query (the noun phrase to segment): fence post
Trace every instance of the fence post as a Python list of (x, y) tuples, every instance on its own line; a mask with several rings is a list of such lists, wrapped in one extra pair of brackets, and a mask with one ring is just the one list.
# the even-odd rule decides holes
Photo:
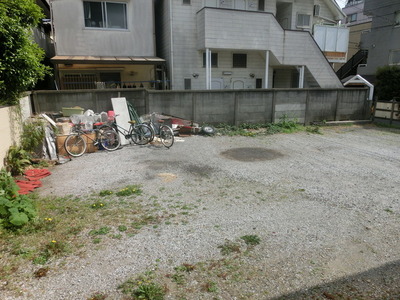
[(393, 121), (394, 114), (395, 100), (393, 97), (392, 102), (391, 112), (389, 124), (392, 125)]

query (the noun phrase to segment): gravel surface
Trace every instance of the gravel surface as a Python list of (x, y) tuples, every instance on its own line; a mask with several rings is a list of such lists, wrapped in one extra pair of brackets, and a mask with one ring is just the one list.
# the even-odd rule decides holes
[[(215, 294), (193, 291), (187, 299), (268, 299), (283, 297), (295, 299), (308, 299), (313, 295), (318, 299), (338, 299), (338, 293), (363, 293), (363, 299), (400, 299), (400, 134), (371, 126), (324, 127), (322, 134), (299, 133), (257, 137), (196, 136), (179, 138), (170, 150), (157, 145), (135, 146), (128, 145), (115, 152), (99, 151), (51, 168), (52, 175), (44, 179), (40, 194), (44, 196), (75, 195), (81, 197), (107, 189), (117, 189), (132, 184), (140, 184), (146, 196), (156, 195), (164, 208), (174, 210), (166, 204), (172, 199), (193, 208), (185, 221), (171, 225), (144, 228), (139, 234), (106, 244), (98, 250), (88, 251), (85, 257), (67, 257), (45, 277), (38, 279), (32, 278), (21, 284), (22, 296), (0, 297), (6, 299), (87, 299), (95, 292), (103, 292), (110, 299), (124, 299), (117, 287), (128, 278), (157, 266), (159, 272), (168, 272), (181, 263), (194, 263), (222, 259), (219, 247), (228, 240), (233, 241), (244, 235), (257, 235), (262, 242), (247, 255), (240, 258), (244, 278), (232, 285), (230, 290), (222, 289)], [(167, 299), (176, 299), (172, 290)]]

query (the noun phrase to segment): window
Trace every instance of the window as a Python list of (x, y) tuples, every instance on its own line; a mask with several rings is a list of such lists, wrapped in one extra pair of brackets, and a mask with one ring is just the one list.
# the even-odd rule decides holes
[(258, 10), (260, 11), (264, 11), (265, 9), (265, 5), (264, 0), (259, 0), (258, 3)]
[(400, 25), (400, 11), (396, 11), (395, 14), (395, 21), (394, 19), (395, 26), (396, 26)]
[[(218, 67), (218, 53), (211, 53), (211, 67)], [(203, 67), (206, 67), (206, 53), (203, 53)]]
[(247, 66), (247, 54), (233, 54), (233, 68), (246, 68)]
[(389, 54), (389, 65), (400, 65), (400, 49), (396, 49), (398, 50), (391, 50)]
[(256, 88), (258, 89), (263, 88), (262, 83), (262, 78), (257, 78), (256, 81)]
[(184, 89), (187, 90), (191, 90), (191, 78), (184, 78)]
[(89, 1), (83, 1), (84, 7), (85, 27), (104, 28), (127, 29), (127, 20), (126, 3), (111, 2), (103, 1), (99, 2)]
[(347, 17), (347, 23), (353, 22), (357, 21), (357, 13), (353, 14), (352, 14), (348, 16)]
[(297, 27), (306, 28), (310, 27), (310, 22), (311, 16), (306, 14), (298, 14), (297, 17)]
[(189, 4), (191, 4), (191, 0), (183, 0), (183, 4), (191, 5)]

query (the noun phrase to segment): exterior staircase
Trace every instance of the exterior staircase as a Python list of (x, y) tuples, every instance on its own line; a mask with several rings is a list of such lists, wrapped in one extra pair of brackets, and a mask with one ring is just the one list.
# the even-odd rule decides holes
[(367, 50), (359, 50), (356, 54), (345, 63), (336, 73), (339, 79), (341, 80), (349, 76), (358, 74), (357, 73), (357, 68), (359, 64), (361, 64), (366, 63), (368, 52)]

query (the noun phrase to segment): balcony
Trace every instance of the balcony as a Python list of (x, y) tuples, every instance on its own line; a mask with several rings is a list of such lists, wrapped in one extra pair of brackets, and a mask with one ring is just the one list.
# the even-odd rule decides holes
[[(216, 49), (232, 49), (255, 50), (271, 50), (277, 43), (282, 44), (282, 38), (284, 31), (271, 13), (252, 11), (244, 11), (216, 8), (206, 8), (200, 10), (197, 14), (197, 46), (198, 50), (207, 48)], [(277, 37), (281, 41), (277, 42)]]

